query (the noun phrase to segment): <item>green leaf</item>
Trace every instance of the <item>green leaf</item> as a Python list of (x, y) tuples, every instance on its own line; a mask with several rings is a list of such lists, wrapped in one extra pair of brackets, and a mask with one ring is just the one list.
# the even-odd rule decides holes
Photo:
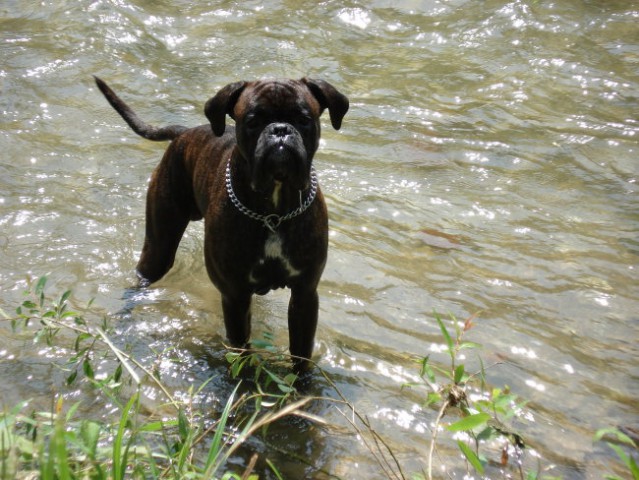
[(122, 364), (120, 363), (118, 363), (118, 365), (113, 375), (113, 379), (116, 383), (120, 381), (123, 371)]
[(229, 472), (227, 472), (222, 476), (222, 480), (241, 480), (241, 477), (237, 474)]
[(428, 406), (439, 402), (443, 399), (442, 398), (441, 394), (436, 392), (430, 392), (427, 396), (427, 398), (425, 402), (425, 406)]
[(22, 307), (29, 309), (36, 309), (37, 307), (37, 306), (34, 302), (30, 301), (25, 301), (22, 303)]
[(453, 432), (462, 431), (469, 431), (484, 425), (492, 417), (486, 413), (478, 413), (476, 414), (470, 415), (446, 427), (446, 429)]
[(294, 388), (283, 383), (279, 383), (279, 381), (277, 384), (278, 388), (282, 393), (289, 394), (295, 392), (295, 388)]
[(452, 358), (453, 356), (454, 358), (454, 343), (449, 333), (439, 315), (435, 314), (435, 316), (436, 320), (445, 339), (448, 347), (448, 351)]
[(163, 431), (166, 427), (174, 427), (179, 426), (177, 420), (170, 420), (168, 421), (158, 421), (145, 423), (139, 427), (139, 432), (159, 432)]
[(422, 359), (421, 363), (421, 367), (420, 376), (423, 378), (425, 375), (431, 383), (435, 383), (436, 381), (435, 372), (431, 366), (429, 364), (429, 356), (427, 356)]
[(482, 345), (478, 343), (472, 342), (462, 342), (459, 346), (459, 350), (466, 349), (476, 349), (481, 348)]
[(70, 422), (73, 416), (76, 412), (80, 406), (82, 402), (78, 401), (70, 407), (66, 414), (66, 422)]
[(454, 383), (458, 385), (461, 383), (464, 376), (464, 370), (465, 372), (464, 365), (462, 364), (458, 366), (457, 366), (455, 370), (454, 379)]
[(178, 413), (178, 430), (181, 440), (183, 441), (187, 438), (190, 429), (188, 420), (184, 411), (181, 407)]
[(77, 377), (77, 370), (75, 370), (67, 377), (66, 382), (66, 384), (69, 386), (73, 384)]
[(62, 307), (66, 302), (72, 293), (71, 290), (66, 290), (62, 295), (59, 302), (59, 305)]
[(47, 277), (45, 276), (41, 276), (43, 277), (40, 277), (36, 285), (35, 290), (36, 295), (40, 296), (43, 295), (45, 287), (47, 282)]
[(286, 375), (283, 380), (288, 385), (293, 386), (298, 377), (295, 373), (290, 373)]
[(538, 472), (533, 471), (529, 471), (526, 477), (527, 480), (538, 480)]
[(449, 314), (450, 316), (451, 321), (455, 329), (456, 337), (458, 341), (461, 339), (461, 333), (462, 333), (460, 328), (459, 323), (453, 314)]
[(244, 365), (248, 359), (249, 357), (242, 358), (238, 356), (233, 362), (231, 365), (231, 374), (233, 378), (237, 378), (239, 375)]
[(251, 341), (251, 346), (256, 349), (270, 350), (274, 350), (274, 346), (272, 342), (268, 340), (267, 340), (256, 339)]
[(99, 439), (99, 435), (101, 430), (101, 426), (97, 423), (92, 421), (83, 421), (80, 430), (80, 434), (84, 444), (86, 450), (92, 460), (95, 460), (96, 456), (97, 446)]
[(498, 436), (498, 434), (494, 427), (488, 426), (487, 426), (478, 434), (475, 437), (477, 441), (485, 441), (489, 440)]
[(86, 339), (88, 338), (92, 338), (92, 335), (91, 335), (87, 333), (80, 333), (76, 338), (74, 345), (74, 350), (79, 353), (80, 347), (80, 343)]
[(480, 460), (472, 449), (464, 442), (458, 441), (458, 445), (460, 449), (468, 461), (479, 474), (483, 476), (484, 468)]
[(225, 358), (227, 362), (231, 364), (235, 362), (237, 359), (237, 358), (241, 356), (241, 354), (236, 352), (228, 352), (225, 354)]
[(94, 371), (89, 360), (85, 359), (82, 366), (83, 366), (83, 370), (86, 377), (90, 379), (94, 379)]

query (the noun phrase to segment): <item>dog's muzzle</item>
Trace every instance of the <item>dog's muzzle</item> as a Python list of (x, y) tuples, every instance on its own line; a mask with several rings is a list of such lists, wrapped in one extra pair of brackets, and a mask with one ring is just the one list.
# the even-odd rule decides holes
[(288, 183), (296, 189), (303, 190), (307, 189), (309, 184), (310, 166), (307, 161), (307, 155), (303, 139), (299, 132), (291, 125), (287, 123), (273, 123), (265, 127), (257, 142), (254, 158), (252, 186), (257, 191), (266, 192), (272, 189), (275, 182)]

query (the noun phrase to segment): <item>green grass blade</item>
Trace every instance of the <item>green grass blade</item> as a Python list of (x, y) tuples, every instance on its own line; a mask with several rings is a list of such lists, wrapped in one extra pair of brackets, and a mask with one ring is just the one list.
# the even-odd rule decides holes
[(626, 466), (630, 471), (633, 476), (633, 480), (639, 480), (639, 470), (635, 461), (633, 457), (629, 455), (619, 446), (614, 444), (608, 443), (608, 446), (613, 449), (619, 458)]
[(279, 471), (270, 459), (267, 458), (266, 461), (267, 464), (270, 469), (276, 477), (279, 480), (285, 480)]
[(239, 382), (229, 397), (221, 416), (212, 442), (208, 454), (205, 469), (207, 473), (207, 478), (214, 473), (215, 469), (210, 470), (215, 464), (216, 461), (220, 456), (222, 452), (222, 442), (226, 427), (233, 405), (235, 396), (241, 382)]
[(114, 480), (122, 480), (125, 478), (127, 459), (127, 455), (122, 455), (123, 451), (123, 445), (124, 435), (129, 417), (129, 413), (133, 406), (137, 401), (139, 397), (139, 392), (136, 392), (131, 398), (123, 410), (120, 420), (117, 433), (113, 445), (113, 470), (112, 474)]
[(55, 480), (55, 467), (54, 458), (51, 451), (52, 449), (52, 444), (50, 441), (48, 455), (45, 454), (45, 446), (43, 442), (40, 448), (40, 458), (45, 459), (46, 457), (46, 461), (42, 462), (40, 470), (40, 476), (41, 480)]
[(639, 480), (639, 467), (632, 456), (629, 459), (629, 463), (628, 465), (631, 472), (634, 480)]
[(66, 445), (65, 428), (64, 423), (61, 418), (58, 419), (51, 448), (55, 452), (51, 452), (56, 458), (58, 466), (58, 480), (71, 480), (71, 473), (68, 460)]
[(609, 436), (614, 437), (619, 441), (629, 446), (636, 447), (634, 441), (628, 436), (616, 428), (611, 427), (609, 428), (603, 428), (598, 430), (594, 436), (594, 440), (597, 441), (602, 440), (603, 437), (608, 435)]

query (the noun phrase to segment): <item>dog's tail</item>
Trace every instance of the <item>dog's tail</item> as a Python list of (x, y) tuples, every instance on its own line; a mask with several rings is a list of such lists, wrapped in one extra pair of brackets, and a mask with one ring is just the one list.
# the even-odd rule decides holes
[(155, 141), (159, 141), (172, 140), (188, 129), (187, 127), (176, 125), (172, 125), (158, 128), (147, 124), (140, 119), (126, 103), (119, 98), (104, 81), (94, 75), (97, 86), (111, 105), (120, 115), (133, 130), (136, 133), (144, 138)]

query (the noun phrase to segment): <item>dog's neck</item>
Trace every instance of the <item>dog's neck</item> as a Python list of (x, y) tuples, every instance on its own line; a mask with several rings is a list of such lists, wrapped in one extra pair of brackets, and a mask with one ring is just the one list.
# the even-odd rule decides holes
[[(275, 231), (282, 222), (290, 220), (302, 214), (314, 201), (318, 186), (314, 169), (311, 170), (311, 187), (304, 191), (292, 188), (281, 182), (276, 182), (273, 192), (269, 195), (258, 194), (251, 189), (249, 176), (245, 169), (240, 166), (241, 159), (234, 157), (228, 161), (226, 171), (226, 186), (229, 197), (236, 208), (249, 217), (264, 224), (266, 228)], [(251, 194), (243, 193), (244, 192), (251, 192)]]
[(280, 215), (285, 215), (294, 210), (302, 207), (305, 200), (309, 197), (312, 187), (303, 191), (292, 188), (281, 182), (276, 181), (274, 185), (273, 191), (270, 196), (265, 197), (265, 213), (269, 214), (274, 213)]

